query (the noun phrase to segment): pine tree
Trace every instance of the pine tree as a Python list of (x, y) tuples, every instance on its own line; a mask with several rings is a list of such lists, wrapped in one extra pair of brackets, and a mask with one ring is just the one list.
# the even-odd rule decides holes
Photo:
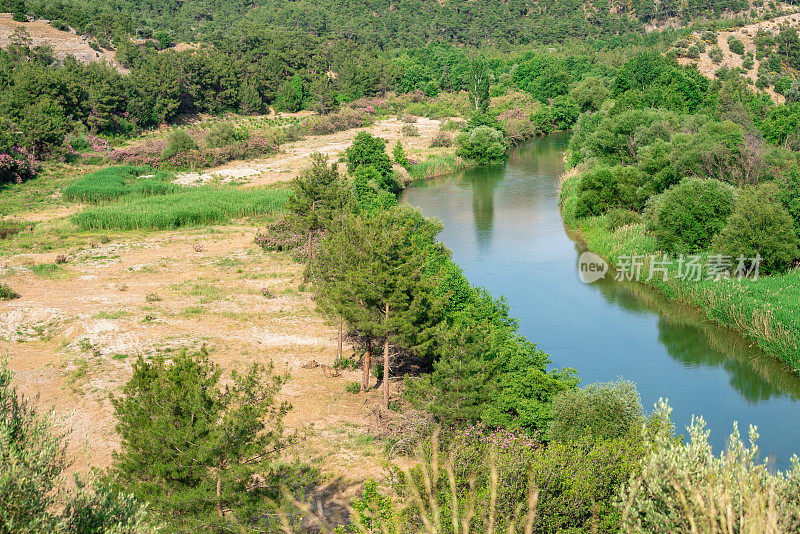
[(125, 397), (113, 399), (121, 442), (120, 452), (115, 453), (114, 471), (123, 485), (140, 499), (155, 503), (167, 515), (177, 517), (184, 525), (194, 521), (205, 525), (239, 521), (244, 517), (258, 517), (264, 513), (266, 495), (261, 487), (252, 487), (253, 476), (270, 474), (269, 461), (292, 440), (283, 433), (282, 419), (291, 407), (274, 399), (287, 377), (273, 374), (272, 366), (253, 365), (243, 374), (232, 372), (230, 383), (221, 389), (219, 383), (222, 373), (209, 359), (205, 350), (192, 356), (183, 351), (169, 363), (162, 356), (149, 360), (140, 359), (133, 365), (133, 376), (123, 389)]
[(299, 176), (292, 181), (292, 194), (287, 203), (287, 208), (291, 215), (292, 221), (299, 231), (307, 236), (307, 250), (308, 266), (313, 262), (313, 240), (315, 236), (320, 234), (342, 208), (343, 196), (342, 190), (346, 188), (340, 181), (339, 174), (335, 163), (328, 166), (327, 159), (317, 152), (311, 156), (312, 166), (303, 170)]
[(435, 243), (434, 238), (441, 228), (439, 224), (426, 219), (416, 211), (397, 207), (360, 216), (348, 215), (341, 221), (341, 227), (326, 237), (315, 264), (320, 304), (330, 312), (343, 318), (350, 328), (361, 340), (365, 348), (362, 378), (362, 390), (367, 390), (373, 343), (383, 342), (384, 370), (384, 405), (388, 405), (388, 386), (390, 347), (423, 354), (433, 345), (435, 326), (440, 321), (445, 299), (436, 296), (437, 279), (425, 269), (436, 253), (441, 255), (441, 246)]

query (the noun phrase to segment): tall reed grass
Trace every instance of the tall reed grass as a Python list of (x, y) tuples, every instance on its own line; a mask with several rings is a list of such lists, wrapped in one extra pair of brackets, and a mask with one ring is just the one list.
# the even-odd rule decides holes
[[(115, 200), (123, 196), (132, 195), (143, 197), (166, 194), (179, 191), (182, 187), (168, 182), (173, 175), (162, 172), (156, 172), (147, 167), (129, 166), (116, 166), (103, 169), (86, 175), (64, 189), (62, 198), (72, 201), (98, 204)], [(151, 171), (153, 175), (146, 178), (138, 178), (144, 175), (150, 175)]]
[(454, 173), (466, 168), (470, 165), (461, 157), (450, 154), (435, 156), (430, 156), (424, 161), (414, 164), (411, 169), (410, 173), (411, 179), (424, 179), (436, 177)]
[(157, 196), (124, 198), (116, 203), (90, 208), (73, 216), (73, 221), (84, 230), (97, 230), (172, 229), (180, 227), (224, 223), (234, 218), (277, 213), (283, 209), (290, 193), (287, 189), (255, 189), (239, 190), (225, 187), (203, 186)]

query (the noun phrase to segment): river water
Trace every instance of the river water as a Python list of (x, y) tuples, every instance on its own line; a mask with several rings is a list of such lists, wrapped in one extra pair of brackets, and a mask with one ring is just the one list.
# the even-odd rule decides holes
[(758, 426), (761, 455), (778, 468), (786, 468), (793, 453), (800, 453), (800, 378), (774, 359), (753, 348), (737, 333), (710, 324), (699, 311), (687, 306), (668, 302), (661, 295), (640, 284), (609, 280), (587, 285), (578, 279), (577, 258), (584, 247), (567, 237), (558, 207), (557, 190), (568, 134), (546, 136), (512, 151), (507, 164), (470, 170), (446, 178), (415, 184), (405, 193), (405, 201), (444, 223), (439, 239), (448, 246), (470, 282), (507, 299), (513, 315), (520, 320), (520, 331), (552, 356), (554, 366), (575, 368), (584, 384), (625, 378), (636, 383), (647, 410), (661, 397), (669, 399), (678, 433), (683, 433), (693, 414), (703, 415), (711, 431), (711, 440), (717, 452), (724, 447), (735, 420), (745, 438), (749, 424)]

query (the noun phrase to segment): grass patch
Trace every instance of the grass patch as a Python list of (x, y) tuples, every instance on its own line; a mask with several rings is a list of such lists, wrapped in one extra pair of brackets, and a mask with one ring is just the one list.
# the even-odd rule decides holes
[(30, 265), (29, 268), (34, 274), (41, 277), (50, 278), (58, 276), (62, 271), (63, 273), (63, 268), (57, 264), (54, 263), (50, 264), (38, 264)]
[(179, 192), (154, 197), (123, 199), (116, 203), (88, 209), (72, 217), (73, 221), (84, 230), (102, 230), (173, 229), (187, 226), (206, 225), (229, 222), (231, 218), (271, 214), (281, 211), (290, 193), (287, 189), (278, 188), (238, 190), (224, 187), (204, 186), (189, 189)]
[(182, 311), (178, 316), (185, 317), (193, 317), (201, 315), (207, 313), (207, 309), (201, 306), (190, 306)]
[(93, 316), (93, 319), (118, 319), (126, 317), (131, 314), (127, 311), (123, 310), (119, 310), (112, 312), (108, 312), (102, 311)]
[[(800, 372), (800, 353), (796, 350), (800, 345), (800, 270), (794, 269), (783, 275), (762, 276), (757, 279), (737, 279), (705, 280), (705, 276), (699, 281), (677, 278), (677, 265), (672, 265), (666, 281), (658, 274), (649, 281), (645, 281), (649, 274), (649, 261), (644, 261), (640, 280), (661, 292), (670, 300), (687, 303), (703, 311), (711, 321), (744, 333), (767, 353), (781, 360), (794, 370)], [(655, 239), (645, 231), (644, 223), (626, 225), (609, 231), (605, 215), (577, 220), (574, 216), (579, 173), (565, 175), (560, 194), (560, 203), (565, 226), (574, 231), (578, 231), (589, 249), (606, 258), (614, 266), (621, 256), (662, 256)], [(703, 265), (707, 264), (704, 257), (699, 261)]]
[(65, 380), (66, 384), (74, 394), (80, 392), (81, 386), (87, 377), (88, 373), (88, 362), (82, 358), (75, 361), (76, 367), (71, 371), (70, 371)]
[(441, 176), (454, 173), (466, 168), (470, 165), (462, 158), (451, 154), (446, 154), (437, 156), (429, 156), (426, 160), (413, 165), (410, 172), (410, 176), (414, 179), (423, 179)]
[[(169, 182), (174, 176), (162, 171), (157, 172), (145, 167), (123, 166), (117, 166), (104, 169), (88, 174), (64, 189), (62, 197), (66, 200), (90, 203), (99, 203), (108, 202), (127, 195), (143, 197), (173, 193), (181, 190), (183, 187)], [(139, 179), (140, 176), (153, 174), (149, 178)]]
[(6, 284), (0, 283), (0, 300), (5, 301), (16, 299), (20, 298), (20, 295), (17, 293)]

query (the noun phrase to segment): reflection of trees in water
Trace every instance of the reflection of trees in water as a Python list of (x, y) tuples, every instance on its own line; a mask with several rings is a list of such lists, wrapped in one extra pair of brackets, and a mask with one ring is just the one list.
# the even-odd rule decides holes
[(729, 373), (731, 386), (748, 401), (753, 403), (777, 397), (789, 396), (794, 399), (800, 398), (800, 378), (777, 360), (752, 347), (737, 333), (711, 324), (699, 311), (687, 306), (671, 302), (656, 291), (639, 283), (600, 282), (591, 285), (600, 291), (606, 300), (627, 311), (639, 314), (649, 312), (658, 313), (659, 340), (672, 358), (689, 366), (722, 367)]
[(494, 196), (495, 186), (503, 179), (503, 173), (499, 172), (491, 172), (493, 169), (486, 169), (486, 172), (471, 176), (473, 213), (474, 222), (477, 242), (479, 247), (485, 247), (491, 240), (494, 221)]

